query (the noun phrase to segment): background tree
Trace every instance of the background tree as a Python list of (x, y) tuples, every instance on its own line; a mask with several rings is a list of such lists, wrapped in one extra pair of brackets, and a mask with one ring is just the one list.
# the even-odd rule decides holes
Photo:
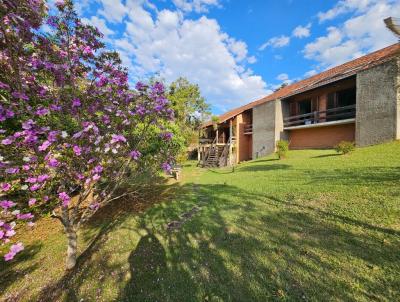
[[(75, 267), (77, 255), (77, 232), (82, 224), (101, 208), (115, 200), (134, 192), (120, 190), (127, 176), (140, 177), (144, 170), (170, 170), (180, 143), (173, 135), (174, 126), (171, 122), (174, 114), (161, 83), (157, 82), (147, 85), (139, 82), (133, 92), (129, 87), (127, 70), (121, 66), (121, 61), (117, 53), (106, 51), (101, 40), (102, 35), (95, 27), (83, 25), (73, 9), (72, 1), (57, 1), (58, 15), (46, 17), (46, 7), (41, 0), (0, 1), (0, 195), (0, 238), (6, 245), (14, 238), (16, 222), (32, 221), (36, 215), (49, 212), (62, 223), (68, 240), (66, 263), (67, 270)], [(23, 248), (22, 243), (13, 243), (4, 258), (9, 261)], [(40, 28), (45, 20), (53, 31), (47, 35), (41, 34)]]
[[(175, 113), (175, 122), (179, 128), (184, 140), (186, 146), (197, 143), (201, 126), (203, 122), (209, 118), (210, 114), (210, 107), (202, 96), (198, 85), (191, 83), (185, 78), (180, 77), (168, 86), (167, 93), (167, 97), (170, 101)], [(186, 154), (186, 148), (182, 151)]]

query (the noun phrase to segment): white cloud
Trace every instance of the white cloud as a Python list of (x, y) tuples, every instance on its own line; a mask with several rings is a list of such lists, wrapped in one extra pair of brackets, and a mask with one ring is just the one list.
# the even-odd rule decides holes
[[(348, 0), (346, 1), (341, 1), (334, 7), (336, 14), (330, 13), (331, 18), (337, 16), (339, 11), (346, 9), (346, 12), (353, 14), (343, 24), (337, 27), (328, 27), (328, 31), (327, 35), (319, 37), (312, 42), (307, 44), (303, 51), (306, 58), (318, 61), (322, 67), (331, 67), (355, 58), (397, 42), (396, 37), (384, 26), (383, 19), (391, 15), (400, 15), (400, 3), (389, 0), (385, 1), (371, 0)], [(326, 20), (327, 16), (321, 19)]]
[(318, 73), (317, 70), (313, 69), (311, 70), (310, 70), (305, 73), (304, 72), (304, 77), (307, 78), (311, 77), (317, 74)]
[(96, 0), (98, 1), (102, 4), (103, 8), (98, 13), (105, 18), (110, 22), (121, 22), (123, 18), (126, 14), (126, 8), (123, 3), (119, 0)]
[(284, 73), (279, 74), (276, 78), (276, 79), (280, 81), (285, 81), (289, 79), (289, 78), (288, 74)]
[(310, 35), (311, 22), (310, 24), (309, 22), (306, 26), (302, 26), (300, 25), (295, 28), (292, 33), (293, 36), (301, 39), (302, 38), (309, 37)]
[(260, 52), (261, 51), (265, 49), (269, 46), (273, 47), (274, 48), (278, 48), (283, 47), (289, 45), (290, 41), (290, 37), (283, 35), (282, 36), (276, 37), (274, 37), (270, 39), (259, 47)]
[(219, 0), (173, 0), (173, 2), (177, 8), (185, 12), (191, 12), (193, 11), (199, 13), (203, 13), (208, 11), (208, 8), (214, 6), (219, 7), (221, 6), (219, 2)]
[(247, 58), (247, 60), (249, 64), (253, 64), (257, 62), (257, 58), (255, 56), (251, 56)]
[(270, 92), (261, 76), (255, 74), (245, 64), (256, 62), (256, 57), (248, 55), (247, 43), (234, 39), (222, 31), (217, 21), (203, 16), (197, 20), (187, 19), (178, 11), (164, 10), (152, 14), (140, 4), (131, 2), (127, 4), (128, 13), (125, 22), (125, 31), (121, 37), (114, 39), (113, 44), (120, 53), (124, 64), (129, 67), (131, 75), (138, 79), (147, 77), (157, 73), (168, 82), (172, 81), (181, 76), (187, 77), (190, 81), (198, 84), (209, 102), (221, 110), (226, 110), (251, 101), (266, 95)]
[(361, 12), (366, 10), (371, 3), (373, 3), (384, 2), (381, 0), (341, 0), (331, 9), (325, 12), (319, 12), (318, 15), (319, 21), (322, 22), (329, 20), (331, 20), (342, 14), (344, 14), (350, 12), (354, 10), (357, 10)]
[(278, 60), (282, 60), (283, 58), (283, 56), (281, 55), (274, 55), (274, 59)]

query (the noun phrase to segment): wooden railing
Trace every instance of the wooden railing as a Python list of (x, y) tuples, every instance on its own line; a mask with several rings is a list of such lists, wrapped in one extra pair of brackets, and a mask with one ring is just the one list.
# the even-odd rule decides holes
[(211, 145), (208, 149), (204, 155), (203, 160), (203, 165), (204, 165), (208, 158), (210, 154), (211, 150), (215, 149), (216, 147), (217, 137), (215, 137), (211, 144)]
[(253, 132), (253, 126), (252, 124), (248, 124), (244, 126), (244, 134), (252, 134)]
[(354, 118), (356, 111), (356, 105), (351, 105), (349, 106), (339, 107), (325, 110), (323, 111), (316, 111), (309, 113), (300, 115), (292, 116), (284, 118), (284, 127), (288, 127), (304, 125), (316, 124), (324, 122), (336, 121), (338, 120)]

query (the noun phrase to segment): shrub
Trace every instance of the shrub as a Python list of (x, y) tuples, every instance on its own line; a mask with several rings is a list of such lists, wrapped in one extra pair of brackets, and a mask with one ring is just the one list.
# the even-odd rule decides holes
[(346, 141), (341, 141), (335, 148), (336, 152), (339, 153), (344, 154), (342, 155), (348, 154), (354, 151), (355, 150), (355, 146), (354, 142)]
[(287, 152), (289, 149), (289, 142), (285, 140), (279, 140), (276, 145), (277, 149), (276, 154), (278, 155), (279, 159), (283, 159), (286, 158), (287, 154)]

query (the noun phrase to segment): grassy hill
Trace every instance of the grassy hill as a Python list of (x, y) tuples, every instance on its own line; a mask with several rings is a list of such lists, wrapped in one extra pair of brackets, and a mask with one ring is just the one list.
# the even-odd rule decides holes
[(272, 156), (239, 165), (233, 169), (203, 170), (190, 163), (185, 166), (182, 181), (154, 186), (141, 202), (122, 201), (117, 208), (105, 210), (80, 233), (81, 256), (76, 270), (63, 274), (64, 239), (57, 224), (44, 219), (22, 240), (28, 243), (25, 251), (11, 264), (0, 263), (0, 290), (3, 299), (66, 301), (227, 301), (396, 301), (400, 295), (400, 142), (381, 145), (358, 149), (352, 155), (340, 156), (329, 150), (290, 151), (288, 158), (281, 161)]

